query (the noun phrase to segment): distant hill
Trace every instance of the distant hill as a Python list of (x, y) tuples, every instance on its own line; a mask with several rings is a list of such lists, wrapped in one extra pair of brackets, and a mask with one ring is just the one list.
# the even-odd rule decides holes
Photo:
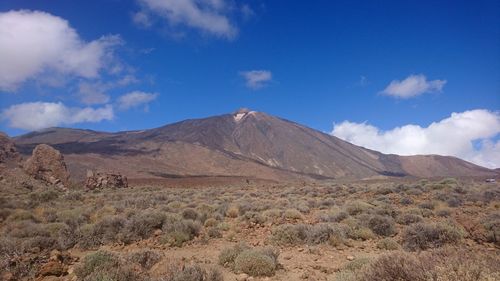
[(201, 119), (188, 120), (149, 130), (109, 133), (75, 129), (53, 128), (26, 134), (15, 138), (16, 147), (23, 153), (28, 155), (36, 144), (45, 143), (52, 145), (63, 153), (72, 175), (79, 179), (83, 178), (86, 169), (101, 169), (121, 172), (132, 178), (149, 178), (199, 176), (236, 176), (280, 180), (291, 180), (309, 178), (329, 178), (358, 179), (385, 176), (401, 177), (406, 176), (424, 177), (497, 176), (498, 172), (456, 158), (435, 155), (417, 156), (407, 156), (389, 155), (357, 146), (332, 136), (293, 122), (259, 112), (243, 109), (233, 113)]

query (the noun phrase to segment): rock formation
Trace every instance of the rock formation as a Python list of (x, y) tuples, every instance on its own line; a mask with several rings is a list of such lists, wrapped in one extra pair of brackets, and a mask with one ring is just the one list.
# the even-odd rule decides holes
[(5, 134), (1, 132), (0, 133), (0, 163), (6, 163), (10, 161), (18, 162), (20, 160), (20, 156), (16, 149), (13, 141)]
[(26, 162), (24, 166), (25, 172), (36, 179), (41, 180), (47, 183), (67, 187), (69, 184), (69, 173), (65, 164), (63, 155), (59, 151), (48, 145), (44, 144), (41, 144), (36, 146), (32, 153), (32, 155)]
[(106, 173), (102, 173), (96, 172), (89, 170), (87, 172), (87, 176), (86, 180), (85, 187), (90, 190), (105, 188), (127, 188), (128, 184), (127, 177), (120, 174)]

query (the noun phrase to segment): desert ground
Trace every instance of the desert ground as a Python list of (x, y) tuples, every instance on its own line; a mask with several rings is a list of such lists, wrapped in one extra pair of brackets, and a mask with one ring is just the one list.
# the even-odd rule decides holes
[(409, 179), (335, 182), (327, 181), (284, 183), (258, 181), (178, 179), (169, 182), (153, 181), (131, 182), (128, 188), (86, 190), (77, 184), (63, 191), (53, 187), (32, 186), (28, 183), (18, 186), (9, 186), (4, 181), (0, 195), (0, 280), (174, 280), (178, 281), (261, 280), (451, 280), (500, 280), (500, 185), (479, 179), (444, 178), (431, 180)]

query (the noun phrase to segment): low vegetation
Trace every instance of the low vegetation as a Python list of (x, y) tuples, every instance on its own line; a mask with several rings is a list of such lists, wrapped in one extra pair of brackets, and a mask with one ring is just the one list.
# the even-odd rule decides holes
[(327, 181), (313, 184), (252, 185), (193, 188), (142, 187), (89, 192), (76, 188), (66, 192), (45, 188), (29, 190), (15, 196), (3, 192), (0, 196), (0, 273), (0, 280), (32, 280), (45, 277), (68, 278), (77, 280), (220, 281), (226, 276), (246, 275), (256, 279), (269, 277), (283, 280), (296, 277), (313, 280), (371, 280), (482, 281), (499, 280), (500, 248), (500, 186), (496, 184), (446, 179), (437, 181), (393, 182), (389, 181), (341, 183)]

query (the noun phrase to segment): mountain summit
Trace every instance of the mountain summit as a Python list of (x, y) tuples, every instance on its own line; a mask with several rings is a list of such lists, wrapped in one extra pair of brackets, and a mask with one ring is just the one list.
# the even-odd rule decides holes
[(495, 171), (481, 167), (457, 158), (433, 155), (425, 156), (407, 156), (389, 155), (357, 146), (332, 136), (293, 122), (263, 113), (243, 108), (232, 113), (201, 119), (187, 120), (157, 128), (148, 130), (111, 133), (62, 128), (54, 128), (17, 137), (15, 141), (20, 151), (27, 153), (37, 144), (44, 143), (52, 145), (65, 154), (66, 161), (72, 174), (82, 177), (86, 169), (104, 169), (118, 171), (134, 178), (145, 178), (191, 176), (236, 176), (280, 180), (288, 179), (321, 178), (359, 179), (380, 176), (390, 176), (401, 177), (405, 176), (428, 177), (453, 176), (486, 176), (497, 175)]

